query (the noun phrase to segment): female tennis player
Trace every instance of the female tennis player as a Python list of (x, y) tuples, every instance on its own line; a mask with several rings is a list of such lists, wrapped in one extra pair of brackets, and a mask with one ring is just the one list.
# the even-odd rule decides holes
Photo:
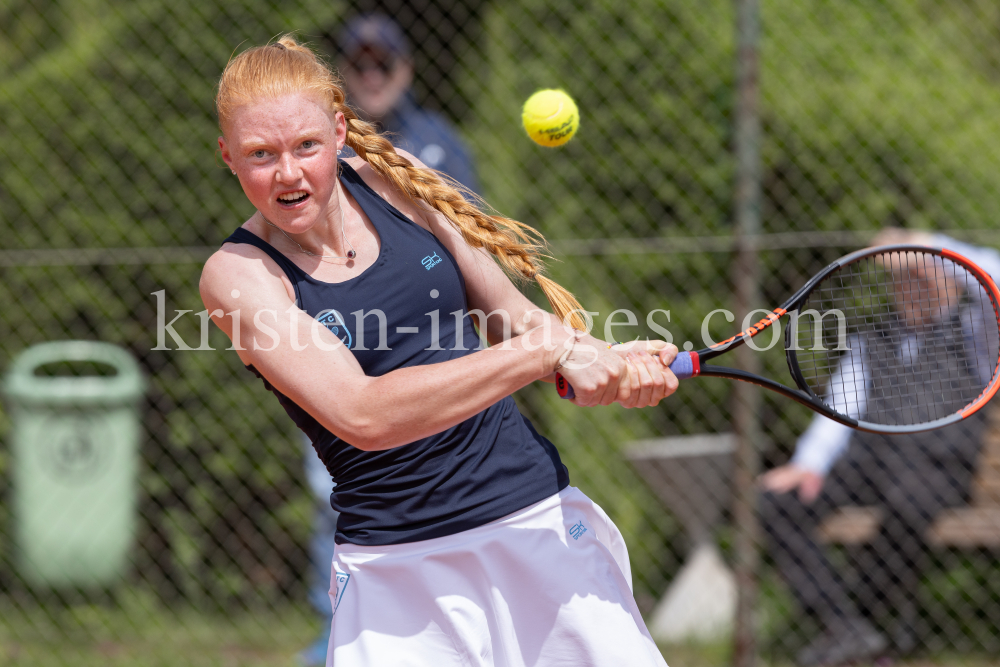
[[(327, 664), (345, 666), (428, 665), (665, 666), (635, 606), (627, 552), (620, 533), (602, 510), (573, 486), (555, 448), (519, 413), (510, 393), (559, 369), (573, 385), (579, 406), (619, 403), (627, 407), (653, 406), (676, 389), (677, 381), (666, 368), (677, 349), (660, 341), (632, 349), (608, 345), (562, 322), (580, 324), (575, 298), (541, 274), (533, 228), (482, 211), (437, 173), (393, 146), (347, 106), (337, 76), (308, 50), (287, 36), (272, 45), (252, 48), (233, 59), (222, 74), (217, 98), (221, 154), (257, 210), (206, 263), (200, 284), (203, 301), (250, 370), (260, 377), (307, 436), (338, 483), (330, 501), (340, 513), (330, 595), (335, 613)], [(518, 291), (504, 271), (538, 281), (557, 313), (543, 313)], [(473, 317), (492, 346), (481, 351)], [(340, 161), (336, 155), (346, 144), (358, 157)]]

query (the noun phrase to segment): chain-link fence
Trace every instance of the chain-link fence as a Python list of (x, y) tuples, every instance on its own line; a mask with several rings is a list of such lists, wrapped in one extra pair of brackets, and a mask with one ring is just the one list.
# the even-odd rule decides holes
[[(595, 333), (611, 340), (670, 334), (679, 346), (733, 335), (746, 313), (704, 319), (711, 310), (733, 308), (734, 199), (737, 20), (733, 3), (714, 0), (492, 0), (277, 1), (221, 0), (2, 0), (0, 11), (0, 363), (5, 370), (24, 349), (45, 341), (80, 339), (110, 342), (130, 350), (148, 380), (142, 410), (135, 539), (120, 576), (95, 586), (43, 584), (24, 574), (11, 409), (0, 415), (0, 663), (15, 665), (286, 665), (322, 631), (323, 617), (308, 606), (314, 515), (324, 510), (307, 483), (301, 436), (270, 394), (242, 365), (222, 333), (205, 325), (197, 286), (201, 263), (253, 210), (217, 154), (213, 89), (230, 54), (291, 31), (337, 60), (337, 32), (358, 12), (384, 11), (401, 25), (413, 49), (413, 101), (455, 125), (473, 157), (482, 194), (498, 211), (538, 227), (551, 242), (551, 274), (594, 312)], [(979, 0), (863, 0), (829, 3), (765, 0), (760, 7), (759, 73), (761, 144), (760, 308), (773, 308), (830, 261), (863, 245), (888, 226), (937, 232), (986, 248), (1000, 244), (1000, 5)], [(801, 492), (763, 494), (753, 627), (760, 657), (768, 663), (835, 664), (848, 661), (844, 646), (866, 657), (923, 655), (946, 662), (988, 660), (1000, 650), (1000, 417), (988, 406), (982, 420), (931, 445), (886, 448), (860, 439), (805, 471), (828, 472), (818, 500), (804, 504)], [(671, 665), (727, 664), (737, 591), (753, 589), (734, 579), (732, 383), (696, 378), (655, 410), (580, 409), (559, 400), (550, 385), (528, 386), (516, 395), (521, 409), (558, 447), (576, 484), (610, 513), (629, 544), (636, 599)], [(530, 143), (520, 126), (520, 105), (537, 88), (564, 87), (582, 110), (579, 134), (561, 150)], [(813, 414), (791, 401), (766, 393), (759, 409), (761, 471), (792, 463)], [(789, 383), (780, 345), (761, 354), (764, 374)], [(180, 313), (172, 326), (188, 351), (162, 327)], [(393, 63), (374, 62), (387, 77)]]

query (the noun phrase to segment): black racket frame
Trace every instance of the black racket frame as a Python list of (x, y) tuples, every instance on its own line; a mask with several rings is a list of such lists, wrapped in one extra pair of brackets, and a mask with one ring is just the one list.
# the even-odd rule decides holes
[(978, 399), (963, 410), (941, 419), (914, 425), (882, 425), (855, 419), (832, 410), (822, 402), (822, 398), (812, 391), (802, 374), (792, 343), (796, 334), (795, 318), (789, 319), (793, 324), (785, 328), (785, 348), (787, 365), (798, 389), (790, 388), (775, 381), (743, 370), (702, 363), (734, 349), (764, 331), (787, 314), (794, 312), (806, 301), (815, 287), (831, 274), (846, 266), (871, 256), (895, 252), (914, 252), (939, 256), (961, 265), (972, 273), (988, 293), (999, 322), (1000, 320), (1000, 291), (991, 277), (979, 267), (961, 255), (940, 247), (909, 244), (896, 244), (866, 248), (849, 254), (833, 262), (814, 276), (770, 315), (736, 336), (706, 348), (689, 353), (697, 356), (697, 376), (726, 378), (755, 384), (791, 399), (837, 422), (862, 431), (893, 434), (914, 433), (942, 427), (961, 420), (977, 411), (996, 393), (1000, 379), (1000, 358), (994, 368), (993, 377)]

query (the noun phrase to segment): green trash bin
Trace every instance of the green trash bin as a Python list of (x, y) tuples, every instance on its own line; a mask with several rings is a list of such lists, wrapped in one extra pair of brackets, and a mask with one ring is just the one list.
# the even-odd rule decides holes
[[(140, 426), (137, 405), (146, 385), (137, 363), (126, 350), (107, 343), (84, 341), (65, 341), (34, 345), (16, 358), (4, 380), (3, 391), (9, 404), (12, 427), (13, 502), (18, 570), (29, 583), (53, 586), (99, 586), (113, 583), (126, 571), (136, 523), (137, 467)], [(114, 374), (48, 376), (35, 374), (42, 365), (64, 362), (94, 362), (114, 369)]]

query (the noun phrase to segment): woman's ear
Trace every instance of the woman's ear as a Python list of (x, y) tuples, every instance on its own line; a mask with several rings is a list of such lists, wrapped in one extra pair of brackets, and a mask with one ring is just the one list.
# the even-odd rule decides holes
[(229, 152), (224, 136), (218, 137), (219, 153), (226, 164), (235, 175), (235, 170), (233, 165), (231, 153)]
[(338, 151), (343, 149), (346, 145), (347, 127), (346, 119), (343, 113), (339, 111), (337, 111), (334, 118), (335, 128), (335, 133)]

